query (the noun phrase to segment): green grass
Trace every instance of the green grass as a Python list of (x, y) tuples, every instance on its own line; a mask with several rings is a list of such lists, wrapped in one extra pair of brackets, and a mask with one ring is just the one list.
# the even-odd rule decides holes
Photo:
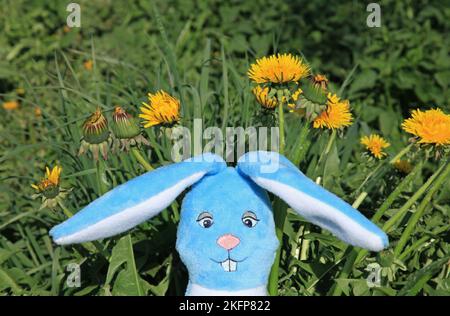
[[(280, 295), (450, 295), (449, 243), (450, 183), (444, 159), (436, 160), (408, 144), (408, 136), (399, 127), (411, 109), (439, 107), (450, 114), (449, 95), (450, 62), (448, 58), (450, 10), (439, 1), (382, 1), (382, 28), (367, 29), (365, 6), (358, 1), (259, 1), (155, 1), (115, 2), (113, 7), (108, 1), (79, 1), (82, 7), (81, 28), (64, 32), (66, 16), (65, 5), (52, 1), (35, 2), (3, 0), (0, 18), (0, 100), (19, 100), (20, 108), (14, 111), (0, 110), (0, 294), (11, 295), (183, 295), (187, 282), (187, 272), (175, 250), (176, 229), (182, 196), (161, 214), (126, 234), (98, 242), (57, 248), (48, 235), (49, 228), (67, 218), (66, 212), (75, 213), (104, 192), (146, 171), (134, 154), (112, 155), (99, 166), (88, 156), (78, 156), (82, 122), (99, 106), (109, 117), (115, 105), (121, 105), (135, 116), (148, 92), (164, 89), (179, 97), (183, 105), (183, 125), (191, 128), (193, 118), (201, 118), (204, 126), (269, 126), (278, 124), (256, 104), (246, 72), (253, 59), (278, 51), (302, 54), (315, 72), (325, 73), (333, 83), (331, 88), (350, 101), (356, 121), (333, 141), (324, 155), (331, 133), (303, 129), (297, 115), (285, 112), (286, 154), (311, 178), (321, 177), (321, 184), (372, 218), (390, 234), (390, 249), (378, 254), (350, 247), (288, 210), (283, 230), (277, 288)], [(60, 207), (54, 211), (40, 208), (40, 201), (31, 198), (34, 192), (30, 185), (41, 179), (46, 165), (60, 164), (63, 168), (62, 187), (73, 189), (64, 202), (65, 211)], [(155, 168), (171, 162), (170, 152), (172, 145), (159, 127), (143, 131), (153, 146), (140, 149), (140, 154)], [(368, 159), (358, 138), (372, 132), (380, 133), (391, 143), (387, 158), (381, 162)], [(369, 274), (367, 267), (375, 262), (382, 267), (381, 287), (368, 288), (365, 279)], [(403, 158), (411, 160), (414, 170), (406, 176), (388, 163), (406, 148)], [(66, 269), (69, 263), (81, 264), (81, 288), (69, 288), (66, 283), (70, 273)], [(82, 66), (85, 60), (94, 60), (94, 69), (90, 72)], [(34, 107), (41, 107), (43, 117), (34, 117)], [(26, 91), (22, 96), (15, 89), (20, 87)]]

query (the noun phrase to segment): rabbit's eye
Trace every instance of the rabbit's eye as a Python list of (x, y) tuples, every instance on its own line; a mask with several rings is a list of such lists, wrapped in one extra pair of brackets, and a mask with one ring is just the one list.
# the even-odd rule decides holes
[(208, 212), (203, 212), (198, 216), (197, 221), (201, 227), (202, 226), (204, 228), (208, 228), (212, 226), (213, 222), (213, 218), (211, 214)]
[(256, 214), (250, 211), (248, 211), (244, 213), (242, 217), (242, 221), (244, 225), (250, 228), (254, 227), (258, 222), (259, 220), (256, 215)]

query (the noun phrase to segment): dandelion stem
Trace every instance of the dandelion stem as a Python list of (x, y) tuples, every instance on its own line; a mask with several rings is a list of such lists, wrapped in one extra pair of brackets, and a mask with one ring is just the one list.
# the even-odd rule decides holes
[[(361, 184), (355, 192), (359, 192), (369, 181), (377, 178), (383, 175), (386, 171), (386, 169), (380, 174), (375, 178), (372, 179), (373, 176), (376, 175), (379, 170), (387, 164), (384, 160), (383, 162), (379, 163), (375, 169), (371, 172), (368, 175)], [(412, 144), (410, 144), (399, 152), (399, 153), (390, 160), (389, 159), (389, 164), (393, 164), (411, 150)]]
[(368, 193), (364, 191), (365, 192), (360, 193), (359, 195), (352, 205), (353, 208), (357, 209), (361, 204), (367, 196), (368, 194)]
[(69, 218), (73, 216), (73, 213), (69, 210), (67, 208), (62, 201), (58, 201), (58, 204), (61, 208), (66, 216)]
[(413, 143), (412, 143), (403, 149), (395, 156), (388, 162), (391, 164), (393, 164), (407, 153), (409, 152), (413, 145)]
[[(277, 250), (275, 260), (270, 273), (268, 290), (270, 295), (277, 295), (278, 293), (279, 269), (284, 226), (287, 214), (287, 207), (281, 199), (275, 197), (274, 204), (274, 213), (276, 232), (277, 237), (280, 243), (280, 246)], [(307, 135), (309, 134), (309, 127), (306, 123), (300, 132), (300, 136), (292, 152), (294, 157), (293, 161), (295, 165), (298, 165), (305, 156), (310, 144), (307, 139)], [(284, 123), (283, 108), (279, 105), (283, 102), (278, 102), (279, 106), (278, 109), (280, 114), (279, 118), (280, 126), (280, 153), (283, 154), (284, 150)], [(308, 248), (308, 244), (303, 245), (303, 242), (301, 250), (303, 254), (306, 254)]]
[(283, 230), (286, 217), (287, 213), (287, 209), (282, 200), (278, 198), (275, 198), (274, 205), (274, 214), (276, 234), (280, 244), (277, 250), (273, 266), (272, 266), (269, 278), (269, 284), (268, 289), (270, 295), (275, 296), (278, 294), (278, 289), (279, 269), (281, 253), (281, 248), (283, 236)]
[(223, 92), (224, 102), (223, 113), (222, 130), (224, 133), (227, 125), (228, 117), (229, 101), (228, 72), (228, 68), (225, 55), (224, 44), (223, 40), (222, 39), (221, 46), (222, 70), (223, 88)]
[[(355, 261), (359, 255), (359, 251), (356, 250), (353, 246), (349, 246), (346, 251), (347, 252), (343, 255), (348, 258), (347, 259), (344, 265), (343, 269), (339, 275), (339, 279), (346, 278), (350, 275), (352, 269)], [(366, 192), (362, 192), (357, 198), (355, 201), (351, 206), (357, 209), (367, 196), (369, 194)], [(335, 283), (331, 293), (333, 296), (337, 296), (341, 294), (342, 290), (336, 285)]]
[[(389, 208), (396, 199), (404, 190), (415, 177), (418, 172), (422, 169), (423, 164), (419, 163), (408, 176), (403, 179), (403, 180), (391, 194), (387, 198), (383, 204), (380, 207), (372, 218), (372, 222), (378, 222), (384, 214)], [(355, 262), (358, 263), (369, 252), (364, 249), (360, 249), (357, 251), (351, 246), (349, 246), (347, 251), (350, 251), (350, 255), (347, 259), (342, 271), (339, 275), (339, 278), (344, 278), (349, 276), (352, 268)], [(331, 295), (340, 295), (343, 291), (335, 284)], [(400, 157), (406, 153), (408, 151), (403, 151), (403, 153)], [(355, 207), (356, 202), (359, 198), (358, 197), (353, 206)], [(392, 161), (396, 161), (396, 159), (392, 159)]]
[(443, 165), (416, 191), (416, 193), (395, 213), (397, 214), (393, 215), (384, 225), (383, 228), (384, 231), (388, 231), (406, 214), (411, 206), (423, 195), (433, 182), (435, 179), (439, 174), (441, 172), (445, 165)]
[(280, 141), (280, 145), (279, 152), (284, 155), (285, 145), (285, 140), (284, 121), (284, 113), (283, 104), (282, 100), (278, 100), (278, 111), (279, 125), (280, 133), (279, 131)]
[(400, 182), (396, 188), (386, 199), (372, 218), (373, 223), (374, 222), (378, 222), (384, 214), (389, 208), (395, 200), (404, 190), (415, 177), (417, 173), (421, 170), (423, 165), (420, 161), (413, 170)]
[(324, 153), (326, 156), (330, 152), (332, 145), (333, 144), (336, 137), (336, 130), (333, 129), (326, 148)]
[(425, 236), (421, 238), (414, 243), (401, 254), (398, 257), (399, 260), (404, 260), (408, 254), (416, 250), (422, 246), (425, 242), (431, 238), (430, 236)]
[[(353, 246), (349, 246), (346, 252), (343, 256), (343, 257), (347, 257), (347, 259), (341, 272), (339, 275), (338, 279), (344, 279), (348, 277), (352, 271), (353, 265), (356, 259), (358, 254), (357, 252)], [(342, 289), (335, 282), (331, 295), (334, 296), (338, 296), (342, 293)]]
[(320, 175), (323, 175), (323, 172), (320, 172), (319, 169), (323, 169), (321, 166), (328, 156), (328, 155), (331, 150), (333, 144), (336, 138), (336, 131), (337, 130), (333, 129), (331, 134), (328, 139), (328, 142), (326, 146), (325, 151), (322, 152), (317, 163), (315, 167), (315, 173), (314, 178), (316, 178)]
[(133, 155), (136, 159), (147, 171), (151, 171), (155, 169), (146, 161), (146, 160), (142, 155), (139, 150), (135, 147), (133, 147), (132, 146), (131, 151)]
[(440, 174), (439, 176), (433, 184), (433, 185), (419, 205), (417, 209), (411, 217), (408, 222), (394, 250), (394, 256), (398, 257), (406, 244), (408, 239), (412, 233), (416, 225), (424, 213), (428, 206), (434, 194), (440, 187), (447, 178), (450, 173), (450, 163), (446, 162), (442, 167), (446, 166), (444, 168), (441, 174), (440, 171), (442, 168), (434, 174)]
[(356, 190), (356, 192), (359, 192), (364, 186), (372, 177), (372, 176), (376, 174), (381, 167), (385, 165), (384, 162), (382, 162), (378, 164), (376, 168), (371, 171), (360, 185)]
[(300, 163), (304, 158), (305, 157), (311, 143), (311, 142), (308, 138), (309, 132), (310, 130), (308, 122), (307, 124), (305, 121), (300, 131), (300, 134), (292, 150), (292, 154), (290, 156), (292, 157), (292, 161), (294, 165), (298, 166)]
[(102, 178), (105, 168), (104, 162), (102, 160), (99, 160), (96, 162), (97, 176), (98, 193), (101, 195), (107, 192), (108, 189), (107, 188)]
[[(441, 166), (419, 189), (390, 219), (386, 222), (382, 228), (384, 231), (388, 232), (392, 226), (400, 220), (409, 209), (425, 192), (443, 168), (445, 166)], [(419, 162), (419, 164), (397, 187), (389, 196), (372, 218), (372, 221), (376, 223), (380, 220), (382, 216), (389, 208), (395, 200), (403, 191), (407, 186), (415, 177), (415, 176), (422, 168), (423, 164)], [(355, 261), (359, 263), (369, 251), (361, 248)]]
[[(269, 294), (275, 296), (278, 292), (279, 268), (281, 253), (281, 249), (283, 234), (284, 223), (285, 223), (287, 212), (287, 208), (283, 201), (279, 198), (275, 198), (274, 203), (274, 217), (275, 221), (276, 233), (278, 239), (280, 243), (280, 245), (277, 250), (274, 263), (272, 267), (271, 272), (269, 278), (269, 284), (268, 286)], [(280, 93), (278, 96), (278, 114), (280, 133), (280, 145), (279, 152), (284, 155), (285, 147), (284, 115), (283, 104), (283, 97)]]

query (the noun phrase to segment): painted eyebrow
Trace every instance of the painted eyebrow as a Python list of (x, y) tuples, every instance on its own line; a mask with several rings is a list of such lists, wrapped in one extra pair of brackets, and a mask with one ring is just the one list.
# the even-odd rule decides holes
[(212, 215), (208, 212), (201, 212), (196, 221), (199, 221), (206, 218), (211, 218), (212, 220)]
[(250, 217), (255, 220), (258, 221), (259, 221), (259, 220), (254, 212), (250, 211), (246, 211), (243, 215), (242, 218), (249, 217)]

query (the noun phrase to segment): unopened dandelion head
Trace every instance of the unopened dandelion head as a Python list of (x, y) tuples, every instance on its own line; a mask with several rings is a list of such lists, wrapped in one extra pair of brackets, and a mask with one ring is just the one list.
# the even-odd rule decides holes
[(128, 151), (131, 146), (141, 145), (142, 144), (146, 145), (150, 145), (147, 139), (141, 135), (141, 131), (138, 122), (132, 115), (128, 113), (121, 107), (117, 106), (114, 111), (112, 118), (113, 118), (111, 126), (114, 136), (115, 136), (113, 149), (116, 153), (119, 150), (123, 150)]
[(393, 165), (395, 168), (396, 169), (402, 173), (407, 174), (411, 172), (413, 168), (412, 164), (407, 160), (399, 159), (400, 160), (396, 160)]
[(327, 90), (328, 86), (328, 80), (326, 76), (321, 74), (318, 74), (314, 76), (312, 81), (314, 86), (320, 88), (325, 91)]
[(107, 154), (111, 140), (110, 133), (108, 127), (108, 122), (106, 118), (98, 108), (97, 110), (88, 117), (83, 124), (82, 129), (83, 133), (83, 137), (79, 152), (79, 156), (87, 152), (87, 151), (91, 151), (95, 160), (98, 160), (99, 156), (99, 151), (105, 160), (107, 159)]

